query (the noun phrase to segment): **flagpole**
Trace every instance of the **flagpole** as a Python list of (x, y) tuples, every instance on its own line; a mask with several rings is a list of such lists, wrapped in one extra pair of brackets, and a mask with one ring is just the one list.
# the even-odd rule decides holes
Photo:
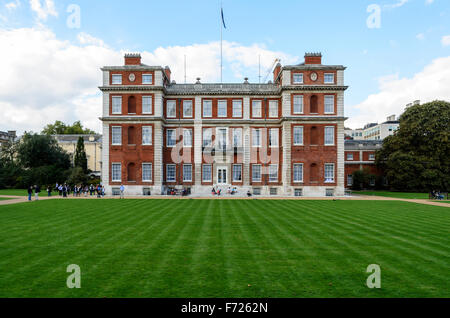
[[(223, 21), (220, 20), (220, 54), (220, 77), (221, 83), (223, 83), (222, 78), (223, 60), (222, 61), (223, 56), (222, 51), (222, 33)], [(222, 1), (220, 2), (221, 8), (221, 18), (222, 16), (222, 9), (223, 11), (222, 5)]]

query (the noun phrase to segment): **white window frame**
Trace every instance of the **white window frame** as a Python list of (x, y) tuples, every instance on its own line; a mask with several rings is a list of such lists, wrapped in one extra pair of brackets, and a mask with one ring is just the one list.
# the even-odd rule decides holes
[(371, 153), (368, 155), (368, 160), (372, 161), (375, 160), (375, 154)]
[[(237, 118), (243, 117), (242, 116), (242, 111), (243, 105), (242, 100), (238, 99), (234, 100), (232, 100), (232, 117)], [(236, 111), (237, 109), (237, 113)]]
[(346, 160), (349, 161), (353, 161), (354, 159), (353, 153), (347, 153), (347, 155)]
[[(213, 101), (209, 99), (205, 100), (203, 100), (203, 108), (202, 106), (203, 117), (208, 118), (212, 117), (213, 109)], [(206, 113), (205, 111), (207, 108), (206, 109), (205, 105), (207, 102), (209, 105), (209, 113)]]
[[(221, 118), (226, 118), (227, 116), (227, 111), (228, 101), (226, 100), (218, 100), (217, 105), (217, 116)], [(222, 106), (225, 105), (224, 112), (225, 110), (224, 114), (221, 114), (220, 109), (221, 111), (221, 106)]]
[[(335, 82), (335, 74), (333, 73), (324, 73), (324, 84), (334, 84)], [(332, 81), (327, 81), (327, 76), (331, 76), (332, 77)]]
[[(183, 147), (192, 147), (192, 143), (193, 135), (192, 129), (183, 129)], [(189, 138), (186, 138), (186, 132), (189, 132)], [(189, 142), (190, 143), (186, 143), (187, 139)]]
[[(152, 180), (152, 163), (143, 162), (142, 165), (142, 181), (145, 182), (151, 182)], [(149, 167), (149, 170), (148, 170), (150, 178), (148, 179), (145, 178), (145, 173), (144, 175), (145, 170), (144, 168), (145, 166)]]
[[(186, 118), (192, 118), (193, 116), (193, 101), (191, 100), (183, 100), (182, 104), (183, 108), (183, 117)], [(188, 109), (185, 107), (189, 105), (190, 103), (190, 115), (187, 115), (186, 109)]]
[[(121, 182), (121, 173), (122, 175), (121, 163), (120, 163), (115, 162), (111, 163), (111, 181), (114, 182)], [(119, 168), (119, 179), (115, 179), (114, 176), (114, 166), (118, 166)]]
[[(152, 129), (153, 131), (152, 126), (142, 126), (142, 145), (152, 145), (152, 138), (153, 136)], [(144, 143), (144, 130), (147, 130), (148, 128), (149, 134), (149, 142)]]
[[(269, 105), (269, 110), (268, 117), (271, 118), (277, 118), (278, 116), (278, 110), (279, 106), (278, 104), (278, 100), (270, 100), (268, 101)], [(274, 111), (274, 116), (273, 113), (273, 109)], [(274, 106), (274, 110), (273, 108)]]
[[(252, 182), (261, 182), (262, 180), (262, 169), (261, 164), (252, 164)], [(255, 179), (255, 167), (259, 167), (259, 179)]]
[[(269, 182), (278, 182), (278, 164), (269, 164), (268, 168), (269, 176)], [(272, 178), (273, 176), (272, 172), (274, 172), (270, 169), (272, 169), (275, 168), (275, 178)]]
[[(174, 147), (176, 144), (176, 129), (172, 129), (168, 128), (170, 129), (166, 129), (166, 147)], [(169, 145), (169, 131), (173, 131), (173, 136), (175, 137), (174, 139), (174, 143), (173, 145)]]
[[(122, 83), (122, 74), (112, 74), (111, 80), (111, 84), (114, 85), (121, 85)], [(120, 81), (118, 81), (116, 80), (115, 82), (115, 78), (118, 79), (116, 78), (120, 77)]]
[[(152, 96), (142, 96), (142, 114), (152, 114), (152, 110), (153, 98)], [(150, 100), (150, 104), (145, 104), (144, 101), (145, 100)], [(144, 105), (147, 105), (148, 105), (149, 109), (148, 111), (145, 110)]]
[[(279, 128), (269, 128), (269, 147), (272, 148), (272, 147), (275, 148), (279, 147)], [(272, 132), (276, 132), (276, 138), (273, 138), (272, 136)]]
[[(304, 95), (294, 95), (293, 98), (293, 113), (294, 115), (303, 114), (304, 112)], [(300, 110), (298, 111), (296, 111), (296, 102), (295, 104), (296, 98), (299, 98), (301, 102), (300, 105)]]
[(353, 176), (354, 175), (350, 174), (348, 175), (347, 176), (347, 185), (349, 186), (353, 186)]
[[(202, 164), (202, 182), (212, 182), (212, 165), (210, 164)], [(209, 179), (205, 179), (205, 167), (208, 167), (209, 169)]]
[[(242, 164), (233, 164), (232, 168), (233, 170), (233, 174), (232, 179), (233, 177), (233, 182), (242, 182), (243, 179)], [(236, 167), (239, 166), (240, 172), (240, 179), (236, 179), (235, 176), (235, 171), (238, 171), (234, 168)]]
[[(297, 126), (293, 126), (293, 145), (296, 146), (303, 146), (304, 144), (304, 128), (305, 127), (296, 125)], [(296, 142), (296, 140), (295, 135), (296, 137), (295, 131), (296, 129), (300, 129), (301, 133), (301, 138), (300, 143)]]
[[(210, 147), (212, 146), (212, 142), (213, 128), (203, 128), (202, 131), (202, 147)], [(206, 145), (205, 142), (205, 135), (206, 137), (205, 131), (210, 131), (208, 143)]]
[[(166, 182), (176, 182), (176, 165), (174, 164), (166, 164)], [(174, 168), (174, 176), (173, 181), (171, 178), (169, 181), (169, 168), (172, 167)]]
[[(324, 98), (324, 113), (327, 114), (334, 114), (335, 112), (335, 95), (325, 95)], [(327, 99), (331, 99), (332, 103), (331, 104), (331, 111), (327, 110)], [(329, 107), (329, 104), (328, 105)]]
[[(296, 183), (303, 183), (304, 173), (304, 164), (302, 163), (294, 163), (293, 166), (293, 182)], [(296, 170), (296, 166), (299, 167), (301, 167), (301, 179), (296, 179), (296, 175), (295, 170)]]
[[(233, 129), (233, 138), (232, 143), (233, 141), (233, 147), (242, 147), (243, 129), (240, 127), (236, 127), (234, 128)], [(238, 139), (238, 143), (236, 145), (235, 140), (236, 132), (239, 131), (240, 131), (240, 138), (236, 138)]]
[[(153, 74), (144, 73), (143, 75), (142, 73), (142, 84), (147, 85), (149, 85), (153, 84)], [(145, 76), (150, 76), (150, 82), (148, 82), (144, 81), (144, 77), (147, 77)]]
[[(252, 128), (252, 136), (251, 134), (252, 142), (252, 147), (261, 147), (262, 141), (262, 129), (260, 128)], [(257, 134), (256, 135), (257, 130), (259, 132), (258, 136), (259, 136), (257, 144), (255, 144), (255, 137)]]
[[(192, 164), (183, 164), (183, 182), (192, 182)], [(190, 177), (188, 180), (186, 177), (186, 172), (185, 168), (189, 168), (188, 167), (190, 168)]]
[[(325, 126), (324, 129), (324, 145), (327, 146), (334, 146), (335, 144), (335, 127), (333, 126)], [(331, 129), (332, 131), (332, 143), (327, 142), (327, 130), (328, 130)]]
[[(252, 118), (262, 118), (262, 100), (253, 100), (252, 103)], [(257, 109), (259, 108), (259, 110), (257, 114), (255, 116), (255, 109)], [(259, 104), (259, 107), (256, 107), (255, 108), (255, 104)]]
[[(167, 100), (166, 103), (166, 114), (167, 118), (176, 118), (176, 114), (177, 102), (176, 100)], [(169, 102), (171, 106), (174, 106), (174, 115), (172, 116), (168, 115), (170, 114), (169, 111)]]
[[(294, 74), (293, 72), (292, 81), (293, 79), (293, 84), (303, 84), (304, 82), (304, 75), (303, 73), (299, 73), (295, 72)], [(295, 78), (297, 76), (301, 76), (301, 81), (296, 81)]]
[[(111, 145), (122, 145), (122, 127), (120, 126), (111, 126)], [(120, 142), (114, 142), (114, 130), (119, 130), (119, 138)]]
[[(335, 164), (333, 163), (325, 163), (324, 166), (324, 183), (334, 183), (335, 181)], [(327, 166), (330, 167), (332, 167), (332, 179), (327, 179)]]
[[(111, 105), (112, 114), (122, 114), (122, 96), (112, 96)], [(121, 108), (117, 111), (115, 111), (115, 105), (114, 101), (116, 100), (120, 100), (118, 107), (120, 107)]]

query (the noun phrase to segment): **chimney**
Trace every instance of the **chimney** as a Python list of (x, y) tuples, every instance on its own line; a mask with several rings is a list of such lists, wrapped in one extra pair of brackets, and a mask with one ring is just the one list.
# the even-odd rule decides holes
[(169, 66), (165, 66), (164, 71), (169, 83), (170, 83), (171, 74), (171, 70), (170, 70)]
[(305, 53), (305, 64), (322, 64), (322, 54), (320, 53)]
[(138, 53), (126, 53), (125, 56), (125, 65), (141, 65), (141, 55)]
[(278, 62), (274, 69), (273, 74), (273, 79), (274, 83), (275, 83), (278, 76), (281, 70), (281, 64), (279, 63)]

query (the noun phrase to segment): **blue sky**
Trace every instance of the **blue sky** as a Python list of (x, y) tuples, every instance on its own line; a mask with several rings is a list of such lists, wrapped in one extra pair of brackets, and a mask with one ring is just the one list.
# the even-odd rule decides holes
[[(273, 56), (282, 55), (282, 64), (289, 62), (301, 63), (305, 52), (323, 52), (323, 64), (343, 64), (347, 67), (345, 83), (350, 86), (346, 94), (346, 115), (351, 117), (350, 124), (358, 126), (379, 108), (370, 101), (372, 95), (382, 105), (387, 98), (403, 103), (417, 99), (427, 100), (433, 97), (416, 91), (408, 96), (385, 96), (383, 90), (395, 95), (395, 90), (404, 80), (417, 85), (430, 71), (423, 71), (435, 61), (450, 57), (450, 39), (444, 37), (450, 36), (450, 0), (322, 0), (310, 1), (222, 0), (227, 29), (223, 31), (223, 40), (248, 50), (243, 60), (229, 58), (224, 61), (224, 82), (242, 82), (242, 76), (248, 76), (252, 82), (258, 82), (258, 70), (249, 60), (257, 61), (260, 47), (264, 58), (262, 74), (266, 74)], [(2, 0), (0, 11), (0, 30), (9, 31), (16, 29), (45, 30), (51, 32), (58, 41), (67, 41), (76, 46), (87, 47), (80, 44), (80, 33), (98, 40), (99, 46), (106, 46), (110, 50), (116, 52), (130, 51), (155, 53), (158, 48), (163, 48), (172, 54), (183, 55), (183, 47), (216, 43), (220, 37), (220, 1), (213, 0), (171, 1), (138, 0), (128, 1), (97, 0), (93, 1)], [(74, 2), (81, 8), (81, 28), (67, 28), (67, 7)], [(370, 14), (366, 10), (371, 3), (381, 7), (381, 27), (369, 28), (366, 22)], [(379, 121), (390, 114), (390, 110), (398, 115), (404, 105), (385, 107), (373, 116)], [(188, 53), (188, 71), (200, 69), (202, 63)], [(444, 90), (435, 92), (435, 98), (448, 98), (448, 93)], [(40, 15), (36, 6), (37, 1), (43, 11), (47, 9), (47, 16)], [(168, 49), (175, 46), (182, 48), (173, 52)], [(150, 62), (159, 62), (157, 53)], [(84, 94), (90, 98), (94, 98), (94, 93)], [(447, 66), (445, 59), (441, 67)], [(218, 65), (215, 74), (219, 73)], [(183, 74), (177, 74), (180, 79)]]

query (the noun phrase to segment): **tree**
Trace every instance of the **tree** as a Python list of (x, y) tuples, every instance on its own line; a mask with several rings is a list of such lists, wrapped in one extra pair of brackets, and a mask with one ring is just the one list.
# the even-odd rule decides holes
[(370, 173), (369, 169), (366, 168), (362, 170), (357, 170), (353, 172), (352, 177), (352, 181), (353, 181), (352, 185), (352, 189), (354, 190), (358, 190), (365, 189), (371, 187), (369, 188), (375, 187), (369, 183), (372, 180), (376, 181), (376, 177), (375, 175)]
[(78, 139), (76, 151), (75, 153), (74, 164), (75, 167), (80, 167), (85, 174), (89, 173), (88, 172), (87, 162), (87, 158), (85, 150), (84, 141), (83, 137), (80, 136)]
[(383, 147), (377, 153), (377, 165), (384, 170), (391, 190), (424, 191), (438, 190), (448, 191), (450, 187), (450, 103), (443, 101), (435, 101), (427, 104), (410, 106), (400, 117), (400, 126), (395, 135), (387, 137), (383, 142)]
[(75, 121), (72, 125), (68, 125), (58, 120), (53, 124), (49, 124), (42, 129), (42, 134), (50, 135), (61, 134), (95, 134), (95, 132), (87, 128), (83, 128), (83, 126), (80, 121)]
[(69, 174), (67, 182), (72, 185), (81, 184), (87, 184), (88, 180), (88, 178), (86, 174), (81, 167), (77, 166), (70, 170), (70, 174)]

